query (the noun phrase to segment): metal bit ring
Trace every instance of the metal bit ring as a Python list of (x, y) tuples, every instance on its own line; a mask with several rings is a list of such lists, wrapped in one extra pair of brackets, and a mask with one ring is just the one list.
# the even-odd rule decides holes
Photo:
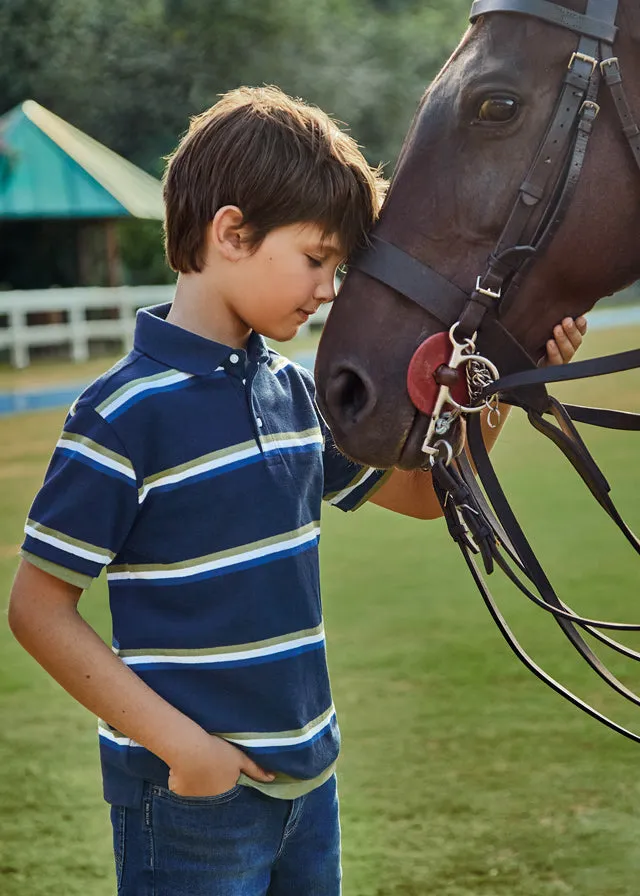
[[(429, 454), (429, 462), (432, 468), (439, 460), (443, 460), (446, 467), (452, 462), (454, 455), (451, 445), (446, 440), (440, 439), (434, 443), (432, 453)], [(446, 459), (441, 456), (443, 449), (445, 451)]]

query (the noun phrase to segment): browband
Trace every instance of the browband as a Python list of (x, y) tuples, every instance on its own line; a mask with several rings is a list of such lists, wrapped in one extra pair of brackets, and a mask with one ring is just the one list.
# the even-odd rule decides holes
[[(536, 17), (577, 33), (613, 44), (619, 29), (612, 23), (590, 16), (578, 13), (544, 0), (474, 0), (469, 18), (472, 23), (479, 17), (485, 14), (494, 12), (517, 13)], [(607, 9), (605, 4), (603, 12)]]

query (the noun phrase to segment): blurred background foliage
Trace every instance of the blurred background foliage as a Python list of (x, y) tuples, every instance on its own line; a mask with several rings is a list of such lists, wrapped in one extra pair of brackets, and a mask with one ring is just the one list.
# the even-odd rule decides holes
[[(32, 98), (155, 176), (161, 176), (164, 158), (187, 127), (189, 117), (214, 103), (218, 94), (238, 85), (272, 83), (325, 109), (347, 124), (372, 164), (383, 163), (389, 175), (422, 93), (465, 30), (470, 0), (223, 0), (55, 0), (2, 0), (0, 7), (0, 115), (27, 98)], [(126, 222), (120, 234), (124, 260), (131, 282), (157, 282), (171, 275), (162, 262), (160, 227), (142, 222)]]

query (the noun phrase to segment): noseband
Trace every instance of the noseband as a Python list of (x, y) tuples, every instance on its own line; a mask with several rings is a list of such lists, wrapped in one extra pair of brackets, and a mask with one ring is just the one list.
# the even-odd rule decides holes
[[(613, 54), (619, 0), (588, 0), (585, 15), (543, 0), (475, 0), (471, 10), (470, 21), (491, 12), (518, 13), (538, 18), (579, 34), (579, 42), (569, 60), (560, 93), (540, 147), (524, 179), (500, 237), (471, 293), (466, 293), (427, 265), (374, 235), (369, 246), (350, 260), (350, 264), (414, 301), (442, 324), (445, 330), (430, 337), (415, 352), (408, 370), (408, 392), (417, 409), (431, 418), (423, 449), (432, 468), (434, 486), (450, 533), (458, 544), (491, 615), (512, 650), (525, 666), (560, 695), (613, 730), (639, 743), (640, 736), (616, 723), (572, 693), (541, 669), (519, 645), (486, 585), (473, 555), (480, 555), (486, 574), (499, 567), (527, 598), (552, 615), (575, 649), (612, 689), (639, 707), (640, 698), (613, 675), (583, 638), (584, 632), (630, 659), (640, 661), (640, 653), (611, 638), (606, 631), (640, 631), (640, 625), (601, 621), (578, 615), (558, 597), (516, 519), (497, 478), (485, 448), (478, 413), (487, 402), (496, 415), (498, 399), (524, 407), (533, 425), (562, 449), (598, 502), (639, 554), (640, 542), (622, 519), (609, 495), (610, 486), (574, 426), (574, 421), (621, 430), (640, 430), (640, 415), (562, 404), (547, 394), (545, 383), (605, 374), (640, 367), (640, 350), (541, 370), (500, 324), (500, 316), (511, 303), (531, 266), (552, 240), (565, 216), (581, 174), (592, 129), (600, 108), (597, 101), (601, 79), (609, 87), (625, 137), (640, 170), (640, 130), (634, 121), (624, 88), (619, 60)], [(468, 447), (485, 491), (480, 490), (465, 452), (457, 458), (444, 438), (454, 418), (468, 416)]]

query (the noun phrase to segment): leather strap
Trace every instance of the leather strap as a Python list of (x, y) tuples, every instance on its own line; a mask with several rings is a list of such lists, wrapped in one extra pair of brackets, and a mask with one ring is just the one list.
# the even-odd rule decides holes
[[(484, 398), (494, 394), (527, 410), (531, 424), (561, 449), (596, 499), (639, 554), (640, 542), (619, 514), (610, 496), (610, 487), (572, 421), (624, 430), (640, 430), (640, 416), (619, 411), (561, 404), (547, 394), (545, 384), (632, 369), (640, 366), (640, 350), (574, 363), (569, 367), (538, 369), (497, 320), (498, 310), (504, 311), (505, 291), (511, 300), (533, 258), (547, 246), (563, 220), (582, 171), (592, 126), (599, 109), (596, 103), (600, 73), (597, 62), (605, 56), (601, 71), (609, 88), (634, 157), (640, 168), (640, 131), (633, 120), (624, 90), (618, 61), (612, 54), (618, 0), (589, 0), (585, 16), (542, 0), (475, 0), (471, 15), (472, 20), (488, 12), (522, 12), (581, 33), (580, 42), (570, 62), (552, 118), (485, 272), (469, 298), (435, 272), (397, 248), (374, 237), (372, 249), (357, 258), (355, 265), (418, 303), (447, 327), (459, 319), (457, 338), (477, 333), (478, 350), (498, 363), (503, 375), (481, 393)], [(480, 554), (486, 574), (499, 567), (529, 600), (553, 615), (567, 639), (588, 664), (616, 692), (639, 707), (640, 698), (613, 675), (583, 638), (580, 629), (628, 658), (640, 661), (640, 653), (606, 635), (601, 630), (639, 631), (640, 625), (593, 620), (576, 614), (557, 595), (517, 521), (496, 476), (484, 444), (478, 414), (468, 420), (468, 444), (485, 492), (477, 485), (469, 461), (463, 456), (449, 468), (438, 458), (432, 467), (434, 488), (442, 506), (449, 532), (457, 543), (488, 608), (505, 639), (518, 658), (545, 683), (582, 710), (615, 731), (640, 743), (640, 735), (628, 730), (586, 703), (542, 670), (519, 645), (487, 587), (473, 555)], [(536, 210), (541, 202), (547, 203), (541, 216)], [(565, 173), (564, 181), (558, 177), (558, 169)], [(537, 220), (533, 234), (531, 221)]]
[(609, 56), (601, 62), (601, 68), (605, 81), (610, 90), (619, 119), (621, 123), (623, 133), (627, 140), (636, 163), (640, 170), (640, 128), (635, 121), (623, 86), (621, 69), (619, 61), (613, 54), (613, 48), (608, 46)]
[(457, 320), (468, 298), (467, 294), (434, 270), (394, 245), (374, 235), (370, 235), (370, 247), (359, 250), (349, 260), (349, 266), (360, 270), (399, 292), (413, 301), (448, 328)]
[[(518, 524), (497, 479), (485, 448), (478, 418), (473, 418), (469, 423), (469, 442), (473, 458), (486, 491), (499, 518), (503, 523), (520, 560), (520, 567), (525, 569), (527, 578), (533, 583), (542, 597), (538, 598), (522, 583), (497, 551), (493, 559), (528, 598), (554, 615), (558, 624), (574, 647), (603, 680), (624, 697), (639, 706), (640, 698), (632, 692), (610, 672), (577, 631), (576, 626), (580, 626), (610, 647), (633, 659), (640, 659), (640, 654), (598, 632), (597, 628), (611, 628), (619, 630), (637, 630), (638, 626), (619, 623), (603, 623), (577, 616), (556, 595)], [(544, 682), (579, 708), (607, 726), (633, 740), (640, 742), (640, 736), (624, 728), (587, 704), (544, 672), (519, 645), (492, 597), (471, 554), (462, 541), (457, 541), (486, 604), (501, 632), (518, 658)], [(439, 475), (434, 466), (434, 487)]]
[(513, 392), (523, 386), (527, 386), (569, 381), (637, 369), (640, 365), (640, 348), (599, 358), (575, 362), (568, 366), (558, 366), (534, 369), (506, 375), (490, 385), (482, 392), (481, 397), (486, 398), (495, 393)]
[[(501, 314), (512, 303), (526, 271), (536, 256), (543, 251), (565, 216), (583, 167), (593, 122), (599, 110), (596, 102), (599, 78), (597, 61), (600, 57), (598, 41), (582, 33), (576, 50), (571, 56), (559, 96), (546, 131), (532, 164), (523, 181), (517, 198), (486, 269), (462, 316), (459, 332), (462, 337), (467, 337), (480, 328), (486, 309), (477, 303), (477, 294), (493, 293)], [(619, 0), (588, 0), (587, 15), (601, 15), (614, 24)], [(504, 256), (520, 245), (531, 243), (532, 250), (526, 257), (520, 256), (509, 275), (502, 270)], [(501, 0), (501, 10), (505, 11), (510, 0)], [(531, 228), (535, 215), (538, 220), (535, 234)], [(542, 215), (536, 209), (544, 201)], [(536, 15), (531, 7), (527, 14)], [(562, 181), (562, 170), (567, 173)], [(563, 8), (552, 6), (556, 11)]]
[(616, 26), (610, 22), (601, 20), (590, 15), (583, 15), (545, 0), (477, 0), (473, 3), (470, 15), (470, 21), (474, 22), (479, 17), (491, 12), (518, 13), (538, 18), (563, 28), (597, 39), (614, 43), (618, 30)]
[(626, 431), (640, 431), (640, 414), (610, 409), (605, 409), (564, 404), (565, 409), (573, 421), (605, 428)]

